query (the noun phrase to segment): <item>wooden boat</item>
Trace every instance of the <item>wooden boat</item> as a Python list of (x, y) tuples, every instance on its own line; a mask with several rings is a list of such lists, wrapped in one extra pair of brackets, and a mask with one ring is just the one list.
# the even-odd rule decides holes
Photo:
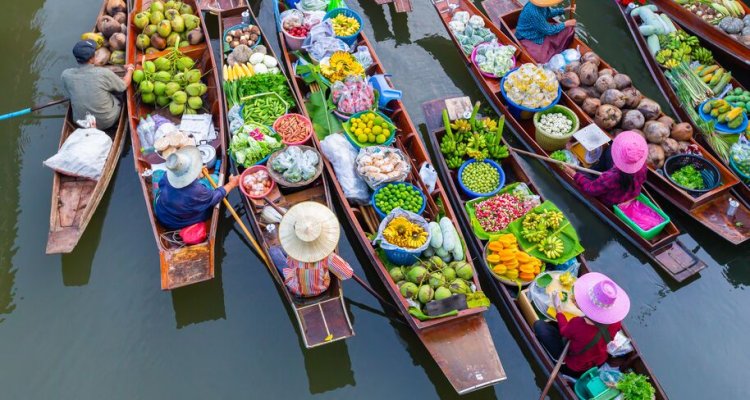
[[(673, 0), (653, 0), (649, 2), (655, 5), (673, 20), (681, 25), (696, 36), (703, 39), (710, 48), (721, 53), (726, 57), (732, 59), (736, 64), (742, 68), (741, 72), (747, 72), (750, 67), (750, 47), (745, 46), (741, 43), (733, 38), (716, 26), (710, 24), (688, 10)], [(745, 15), (750, 14), (750, 7), (743, 1), (737, 1), (744, 10)]]
[[(112, 146), (107, 158), (100, 178), (96, 181), (66, 175), (53, 171), (53, 179), (50, 214), (50, 224), (46, 249), (46, 254), (70, 253), (76, 246), (93, 216), (112, 178), (124, 146), (127, 123), (126, 118), (127, 114), (126, 105), (124, 104), (117, 124), (106, 132), (112, 137)], [(77, 128), (72, 116), (72, 107), (69, 103), (63, 125), (59, 148)], [(107, 66), (116, 73), (124, 74), (124, 68), (117, 66)], [(104, 0), (97, 18), (106, 13)]]
[[(279, 254), (281, 250), (277, 231), (270, 232), (265, 229), (265, 225), (260, 219), (260, 213), (265, 205), (265, 201), (257, 201), (241, 195), (249, 224), (259, 242), (263, 247), (268, 259), (279, 264), (268, 268), (281, 293), (294, 314), (305, 348), (311, 348), (355, 336), (345, 305), (341, 281), (332, 274), (330, 287), (322, 294), (313, 298), (300, 298), (292, 295), (286, 288), (283, 277), (278, 270), (286, 265), (286, 258), (273, 257), (273, 253)], [(326, 179), (327, 172), (324, 171), (313, 183), (300, 188), (286, 188), (279, 190), (278, 184), (270, 197), (275, 198), (278, 205), (287, 209), (297, 203), (305, 201), (317, 201), (333, 209), (329, 185)], [(223, 37), (224, 30), (242, 23), (241, 13), (247, 10), (250, 14), (251, 24), (259, 26), (253, 13), (246, 6), (220, 12), (219, 17), (219, 37)], [(261, 32), (261, 38), (270, 55), (278, 59), (268, 41), (269, 37)], [(229, 161), (234, 174), (239, 174), (244, 170), (230, 156)], [(306, 109), (295, 103), (289, 112), (306, 115)], [(227, 141), (231, 140), (231, 133), (227, 132)], [(289, 84), (290, 92), (295, 93)]]
[[(455, 316), (423, 321), (411, 316), (408, 311), (409, 305), (401, 295), (398, 287), (390, 277), (387, 269), (369, 238), (378, 230), (379, 218), (371, 206), (360, 206), (348, 201), (337, 179), (332, 165), (326, 159), (326, 167), (347, 219), (367, 259), (362, 265), (373, 268), (386, 288), (390, 299), (399, 309), (402, 317), (416, 334), (456, 391), (463, 394), (493, 385), (507, 378), (497, 353), (486, 322), (482, 314), (487, 308), (472, 308), (461, 311)], [(396, 137), (392, 145), (411, 157), (411, 173), (406, 180), (419, 188), (423, 193), (427, 193), (427, 188), (417, 172), (423, 163), (431, 163), (429, 155), (420, 138), (419, 132), (413, 124), (402, 102), (393, 99), (388, 105), (392, 111), (387, 114), (397, 127)], [(433, 192), (427, 195), (427, 206), (423, 215), (429, 218), (435, 218), (441, 206), (445, 216), (455, 222), (457, 217), (439, 180)], [(360, 32), (356, 43), (369, 49), (374, 62), (366, 71), (368, 75), (385, 74), (385, 70), (366, 36)], [(288, 51), (283, 34), (279, 31), (279, 41), (287, 70), (293, 72), (297, 56)], [(292, 84), (300, 98), (306, 98), (312, 89), (295, 72)], [(481, 290), (476, 274), (474, 274), (474, 285)], [(281, 26), (277, 15), (277, 27)], [(470, 257), (466, 256), (466, 261), (471, 262)]]
[[(737, 197), (731, 192), (734, 187), (740, 184), (739, 179), (707, 150), (692, 138), (690, 143), (699, 149), (701, 156), (716, 166), (720, 174), (721, 184), (714, 189), (698, 196), (694, 196), (685, 190), (675, 185), (663, 174), (661, 170), (650, 167), (647, 182), (649, 187), (693, 219), (722, 238), (735, 245), (740, 244), (750, 239), (750, 208), (742, 202), (734, 217), (727, 216), (726, 211), (729, 201)], [(507, 33), (513, 34), (520, 12), (520, 8), (509, 13), (499, 16)], [(577, 48), (583, 54), (592, 50), (575, 36), (569, 48)], [(515, 0), (486, 0), (485, 9), (490, 10), (493, 4), (504, 2), (515, 2)], [(609, 68), (617, 70), (602, 60), (599, 69)], [(569, 100), (570, 105), (585, 115), (579, 105)], [(567, 94), (563, 93), (563, 97), (568, 98)], [(517, 44), (521, 43), (513, 37)], [(606, 132), (612, 136), (614, 132)], [(587, 120), (592, 120), (586, 115)]]
[[(624, 8), (618, 5), (628, 27), (652, 77), (658, 86), (661, 92), (667, 100), (670, 108), (678, 121), (692, 123), (690, 116), (682, 106), (676, 93), (665, 74), (663, 69), (656, 61), (648, 49), (645, 39), (640, 33), (637, 22), (629, 14)], [(740, 182), (734, 188), (738, 196), (748, 202), (750, 202), (750, 185), (739, 178)], [(711, 149), (702, 135), (697, 135), (697, 140), (707, 149)], [(730, 82), (733, 87), (740, 87), (744, 89), (743, 85), (733, 77)], [(723, 162), (724, 166), (734, 173), (730, 166), (720, 158), (716, 157), (718, 160)], [(706, 46), (708, 44), (704, 38), (699, 36), (702, 45)], [(698, 130), (694, 124), (694, 131)], [(678, 25), (676, 29), (681, 29)]]
[[(457, 171), (449, 169), (440, 149), (440, 143), (445, 133), (442, 118), (442, 112), (454, 99), (439, 99), (422, 104), (429, 136), (428, 143), (437, 158), (435, 164), (451, 202), (459, 207), (457, 215), (468, 243), (474, 254), (483, 254), (486, 243), (474, 235), (469, 217), (464, 204), (469, 200), (457, 187)], [(479, 270), (487, 282), (491, 282), (490, 287), (485, 286), (485, 290), (491, 291), (503, 300), (517, 328), (545, 372), (549, 374), (555, 366), (556, 361), (552, 359), (534, 333), (533, 327), (534, 313), (529, 313), (529, 309), (524, 310), (517, 296), (518, 288), (507, 286), (496, 279), (490, 272), (490, 268), (483, 257), (478, 257)], [(638, 373), (648, 376), (656, 391), (656, 399), (668, 399), (655, 376), (643, 358), (634, 340), (623, 325), (623, 332), (631, 338), (634, 350), (628, 357), (611, 357), (606, 363), (619, 366), (623, 371), (631, 369)], [(500, 163), (505, 174), (505, 185), (516, 182), (524, 183), (537, 195), (543, 198), (537, 187), (519, 161), (519, 155), (513, 153)], [(555, 380), (560, 393), (566, 399), (574, 400), (578, 399), (570, 383), (559, 374)], [(576, 258), (580, 265), (579, 276), (590, 271), (586, 259), (581, 255)]]
[[(645, 239), (616, 216), (612, 210), (597, 199), (582, 193), (578, 189), (572, 177), (566, 174), (560, 168), (546, 164), (547, 167), (566, 188), (606, 222), (638, 248), (654, 263), (670, 276), (680, 282), (697, 273), (706, 265), (683, 244), (678, 239), (680, 232), (674, 223), (670, 223), (656, 236), (649, 240)], [(528, 119), (517, 119), (512, 116), (501, 94), (499, 80), (485, 77), (463, 52), (456, 38), (452, 33), (448, 25), (451, 18), (451, 9), (464, 10), (483, 19), (486, 27), (494, 33), (500, 43), (507, 45), (513, 44), (512, 40), (506, 35), (470, 1), (461, 0), (452, 2), (436, 1), (434, 5), (453, 41), (475, 79), (487, 98), (498, 113), (506, 116), (506, 121), (512, 126), (513, 130), (526, 147), (540, 155), (549, 155), (535, 140), (535, 129), (532, 121)], [(592, 123), (588, 116), (576, 107), (574, 103), (564, 96), (559, 103), (570, 108), (579, 116), (581, 129)], [(522, 50), (516, 57), (518, 64), (529, 63), (534, 61)], [(653, 200), (645, 189), (643, 192)]]
[(234, 11), (238, 9), (244, 10), (248, 8), (248, 2), (245, 0), (198, 0), (198, 5), (201, 10), (210, 12), (210, 13), (218, 15), (224, 12), (230, 11)]
[[(161, 109), (142, 103), (132, 84), (127, 91), (128, 116), (134, 160), (152, 229), (159, 253), (162, 290), (169, 290), (214, 278), (214, 250), (216, 238), (216, 232), (220, 210), (218, 206), (214, 209), (211, 219), (207, 221), (208, 237), (203, 243), (187, 246), (174, 241), (174, 233), (161, 226), (156, 219), (153, 206), (152, 183), (149, 172), (154, 164), (164, 163), (163, 159), (154, 153), (146, 155), (141, 152), (142, 146), (136, 129), (141, 118), (149, 114), (159, 114), (179, 124), (179, 118), (172, 117), (166, 109)], [(214, 127), (218, 130), (216, 139), (209, 144), (216, 148), (217, 161), (221, 161), (218, 173), (222, 178), (226, 169), (225, 121), (221, 98), (222, 94), (218, 71), (213, 61), (210, 48), (206, 41), (197, 45), (179, 48), (182, 53), (196, 61), (196, 67), (203, 72), (203, 81), (209, 87), (203, 101), (206, 112), (211, 114)], [(128, 26), (128, 63), (137, 64), (136, 69), (142, 68), (142, 61), (155, 59), (162, 55), (166, 54), (169, 50), (146, 55), (134, 48), (137, 29), (133, 23), (133, 16), (139, 11), (150, 5), (151, 0), (136, 0)], [(203, 19), (198, 12), (204, 37), (208, 37)], [(194, 0), (188, 0), (184, 2), (198, 11)]]

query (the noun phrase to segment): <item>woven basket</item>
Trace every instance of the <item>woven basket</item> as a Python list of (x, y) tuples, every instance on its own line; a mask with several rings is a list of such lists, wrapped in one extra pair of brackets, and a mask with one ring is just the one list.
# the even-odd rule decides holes
[[(313, 182), (321, 175), (323, 168), (323, 162), (322, 157), (319, 151), (312, 147), (304, 145), (299, 145), (297, 146), (290, 146), (272, 153), (268, 159), (266, 164), (269, 175), (273, 181), (281, 186), (291, 188), (296, 188), (306, 186)], [(272, 164), (275, 158), (282, 152), (290, 147), (298, 147), (303, 151), (310, 150), (318, 154), (319, 160), (318, 164), (317, 164), (315, 173), (312, 178), (307, 180), (294, 183), (295, 182), (289, 182), (284, 179), (283, 174), (276, 171), (272, 168)]]

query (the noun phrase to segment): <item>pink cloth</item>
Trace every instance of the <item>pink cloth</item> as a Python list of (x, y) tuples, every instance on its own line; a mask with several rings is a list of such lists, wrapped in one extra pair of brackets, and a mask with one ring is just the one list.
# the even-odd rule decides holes
[(539, 63), (547, 63), (554, 55), (559, 53), (568, 48), (574, 36), (575, 32), (573, 27), (565, 27), (562, 31), (554, 35), (546, 37), (541, 45), (537, 44), (532, 41), (524, 39), (520, 41), (522, 45), (535, 61)]
[(624, 204), (617, 205), (620, 209), (627, 217), (638, 225), (642, 230), (647, 231), (653, 228), (663, 222), (664, 218), (648, 206), (637, 200)]

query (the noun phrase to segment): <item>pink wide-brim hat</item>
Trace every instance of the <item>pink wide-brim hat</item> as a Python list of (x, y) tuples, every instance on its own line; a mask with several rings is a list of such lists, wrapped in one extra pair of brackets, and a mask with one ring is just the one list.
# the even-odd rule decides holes
[(597, 272), (590, 272), (578, 278), (574, 285), (574, 294), (576, 302), (579, 308), (587, 317), (595, 322), (603, 324), (611, 324), (622, 321), (628, 313), (630, 308), (630, 300), (626, 292), (613, 281), (605, 275)]
[(632, 131), (624, 131), (617, 135), (614, 139), (611, 150), (611, 155), (615, 166), (621, 171), (630, 174), (638, 172), (644, 165), (648, 157), (648, 145), (644, 137)]

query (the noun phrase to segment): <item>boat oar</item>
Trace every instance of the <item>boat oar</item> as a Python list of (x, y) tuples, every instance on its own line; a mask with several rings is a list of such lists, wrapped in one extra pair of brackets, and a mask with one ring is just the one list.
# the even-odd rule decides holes
[(570, 3), (570, 17), (568, 18), (573, 19), (574, 17), (574, 9), (576, 4), (576, 0), (571, 0)]
[[(236, 221), (240, 226), (243, 232), (254, 248), (255, 252), (262, 260), (268, 268), (274, 268), (273, 265), (267, 257), (260, 246), (255, 239), (251, 234), (233, 207), (225, 197), (223, 200), (223, 202), (226, 207), (230, 212)], [(206, 178), (213, 188), (217, 188), (217, 184), (213, 180), (210, 175), (207, 169), (204, 167), (202, 172), (204, 177)]]
[[(391, 308), (395, 311), (400, 312), (400, 310), (392, 303), (386, 300), (381, 296), (370, 286), (360, 278), (360, 277), (353, 273), (352, 277), (356, 282), (377, 299)], [(262, 198), (272, 207), (278, 212), (282, 215), (286, 212), (279, 207), (266, 197)]]
[(34, 107), (27, 108), (17, 111), (1, 115), (0, 116), (0, 120), (4, 120), (28, 114), (32, 112), (69, 101), (68, 97), (64, 99), (53, 101), (46, 104), (33, 106)]
[(570, 344), (569, 340), (565, 345), (561, 354), (560, 355), (556, 364), (550, 375), (548, 380), (540, 396), (540, 400), (544, 400), (553, 383), (561, 368), (565, 358), (569, 350)]
[(534, 158), (557, 164), (561, 165), (565, 165), (579, 171), (589, 173), (596, 175), (601, 175), (602, 172), (582, 167), (562, 161), (551, 158), (526, 151), (513, 147), (509, 147), (510, 150), (518, 153), (524, 155)]

